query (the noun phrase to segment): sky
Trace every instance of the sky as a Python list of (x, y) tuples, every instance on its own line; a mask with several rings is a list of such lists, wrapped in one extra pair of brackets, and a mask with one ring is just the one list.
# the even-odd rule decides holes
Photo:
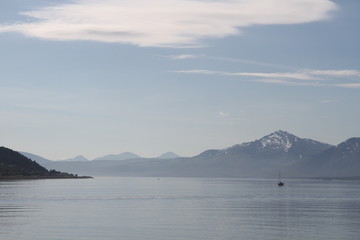
[(302, 138), (309, 138), (335, 145), (352, 137), (360, 137), (360, 31), (358, 25), (360, 21), (360, 0), (127, 0), (0, 0), (0, 145), (19, 151), (29, 152), (53, 160), (67, 159), (81, 154), (90, 159), (109, 154), (115, 154), (129, 151), (144, 157), (155, 157), (170, 150), (181, 156), (194, 156), (208, 149), (220, 149), (255, 140), (277, 130), (282, 129)]

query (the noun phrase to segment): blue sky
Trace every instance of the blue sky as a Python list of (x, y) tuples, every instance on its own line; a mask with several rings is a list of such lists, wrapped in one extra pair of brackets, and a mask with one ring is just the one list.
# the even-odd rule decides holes
[(1, 0), (0, 5), (0, 111), (1, 145), (21, 151), (31, 152), (54, 160), (65, 159), (81, 154), (91, 159), (106, 154), (130, 151), (145, 157), (154, 157), (170, 150), (182, 156), (192, 156), (211, 148), (222, 148), (257, 139), (280, 128), (303, 138), (311, 138), (335, 145), (351, 137), (360, 136), (360, 89), (359, 42), (360, 2), (356, 0), (331, 1), (325, 0), (215, 0), (66, 0)]

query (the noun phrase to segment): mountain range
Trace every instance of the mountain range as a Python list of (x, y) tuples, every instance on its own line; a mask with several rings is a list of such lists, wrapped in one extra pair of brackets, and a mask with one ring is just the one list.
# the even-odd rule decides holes
[(215, 149), (207, 150), (193, 157), (177, 157), (171, 154), (164, 155), (166, 159), (160, 158), (142, 158), (136, 155), (130, 159), (124, 159), (120, 161), (120, 156), (109, 155), (110, 157), (96, 159), (92, 161), (50, 161), (38, 156), (34, 159), (47, 168), (70, 172), (76, 172), (83, 175), (102, 176), (128, 176), (181, 177), (251, 177), (272, 178), (277, 176), (279, 169), (283, 172), (284, 177), (345, 177), (360, 176), (360, 138), (352, 138), (335, 146), (310, 139), (301, 138), (282, 130), (278, 130), (257, 140), (236, 145), (223, 149)]
[[(143, 158), (138, 155), (130, 152), (122, 152), (124, 153), (116, 154), (110, 154), (100, 157), (98, 157), (92, 160), (88, 159), (82, 155), (79, 155), (75, 157), (64, 160), (59, 160), (62, 161), (69, 161), (74, 162), (83, 161), (104, 160), (124, 160), (141, 158)], [(25, 152), (21, 152), (23, 155), (35, 160), (40, 163), (51, 161), (42, 157), (31, 153)], [(166, 152), (157, 157), (157, 158), (164, 159), (170, 159), (176, 158), (180, 157), (176, 154), (172, 152)]]

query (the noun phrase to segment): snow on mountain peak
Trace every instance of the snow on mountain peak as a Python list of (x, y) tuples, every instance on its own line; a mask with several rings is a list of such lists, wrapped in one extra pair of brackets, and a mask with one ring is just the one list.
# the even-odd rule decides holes
[(340, 143), (340, 144), (336, 146), (336, 148), (340, 148), (345, 149), (348, 151), (352, 152), (355, 151), (359, 151), (360, 149), (360, 138), (351, 138), (345, 141), (346, 142)]
[(262, 146), (262, 148), (266, 148), (282, 150), (286, 152), (290, 149), (293, 143), (294, 142), (298, 140), (297, 137), (286, 132), (281, 130), (279, 130), (266, 136), (259, 140)]

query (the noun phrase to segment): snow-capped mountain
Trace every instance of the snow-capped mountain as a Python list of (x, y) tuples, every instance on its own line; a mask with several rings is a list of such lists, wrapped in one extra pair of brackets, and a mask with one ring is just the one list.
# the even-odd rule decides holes
[(292, 146), (295, 142), (296, 142), (301, 139), (300, 138), (281, 130), (279, 130), (266, 136), (254, 142), (257, 146), (257, 148), (269, 151), (269, 150), (276, 151), (288, 152), (288, 151)]
[(281, 168), (285, 168), (299, 162), (301, 162), (313, 155), (321, 152), (333, 146), (319, 142), (314, 140), (301, 138), (282, 130), (279, 130), (254, 141), (235, 145), (226, 149), (218, 150), (208, 150), (192, 158), (199, 164), (203, 164), (201, 171), (209, 171), (205, 174), (214, 174), (210, 171), (226, 172), (230, 176), (242, 176), (246, 177), (261, 176), (273, 176)]
[(331, 145), (323, 143), (313, 140), (300, 138), (294, 135), (282, 130), (277, 131), (265, 136), (261, 139), (250, 142), (240, 144), (221, 150), (209, 150), (201, 154), (205, 157), (212, 157), (226, 155), (230, 156), (243, 155), (247, 155), (252, 157), (261, 158), (265, 157), (268, 158), (283, 158), (302, 159), (316, 153), (324, 150), (332, 146)]

